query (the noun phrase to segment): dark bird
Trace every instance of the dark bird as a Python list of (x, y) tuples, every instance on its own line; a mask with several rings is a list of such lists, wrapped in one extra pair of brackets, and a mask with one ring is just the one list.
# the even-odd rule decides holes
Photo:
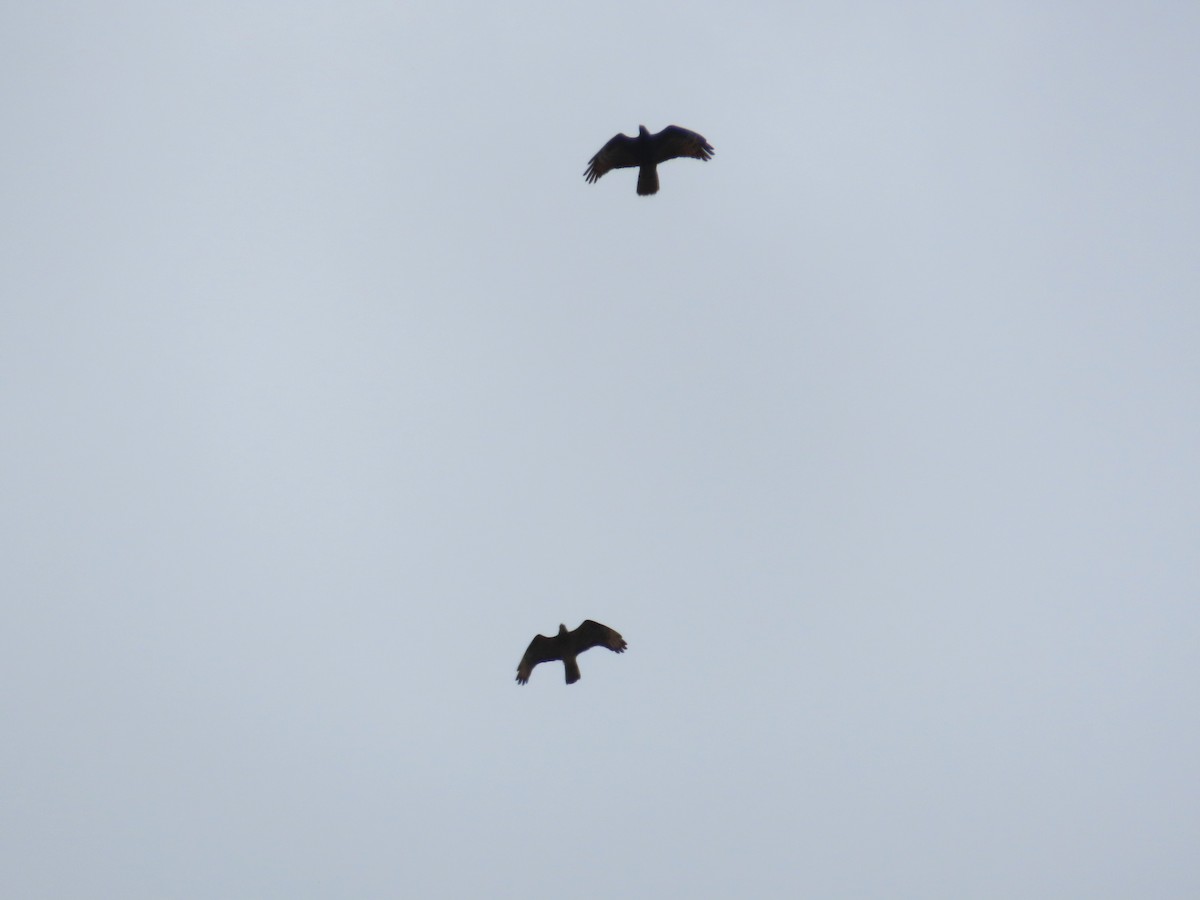
[(584, 174), (587, 181), (592, 184), (613, 168), (640, 167), (636, 191), (640, 195), (654, 195), (659, 189), (658, 164), (677, 157), (691, 157), (706, 161), (712, 157), (714, 150), (702, 135), (672, 124), (653, 136), (644, 126), (639, 126), (638, 137), (632, 138), (622, 133), (609, 140), (589, 162)]
[(603, 646), (617, 653), (623, 653), (628, 645), (618, 632), (593, 620), (585, 620), (577, 629), (569, 632), (562, 623), (557, 635), (553, 637), (538, 635), (533, 638), (519, 664), (516, 679), (519, 684), (527, 684), (534, 667), (543, 662), (560, 660), (564, 662), (566, 684), (571, 684), (579, 680), (581, 676), (577, 661), (578, 654), (597, 646)]

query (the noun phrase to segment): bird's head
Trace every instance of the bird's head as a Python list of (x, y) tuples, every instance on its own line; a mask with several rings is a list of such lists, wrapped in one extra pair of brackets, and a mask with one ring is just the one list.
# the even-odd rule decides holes
[(651, 136), (647, 128), (643, 125), (639, 125), (639, 137), (645, 138)]
[(567, 630), (564, 624), (560, 624), (558, 636), (563, 636), (567, 634)]

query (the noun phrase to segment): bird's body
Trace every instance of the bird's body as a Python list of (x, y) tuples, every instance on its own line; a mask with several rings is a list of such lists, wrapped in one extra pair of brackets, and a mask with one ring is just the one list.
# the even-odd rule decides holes
[(539, 634), (533, 638), (519, 664), (516, 679), (519, 684), (527, 683), (534, 667), (543, 661), (561, 660), (564, 664), (566, 684), (572, 684), (581, 678), (577, 660), (577, 655), (595, 646), (603, 646), (617, 653), (623, 653), (627, 647), (627, 643), (617, 631), (592, 620), (585, 620), (577, 629), (569, 632), (562, 623), (556, 636), (550, 637)]
[(672, 125), (653, 135), (644, 126), (640, 126), (637, 138), (618, 133), (589, 161), (585, 174), (586, 181), (592, 183), (614, 168), (639, 167), (637, 193), (644, 196), (657, 193), (659, 186), (657, 165), (670, 159), (686, 156), (706, 161), (712, 157), (714, 151), (703, 135)]

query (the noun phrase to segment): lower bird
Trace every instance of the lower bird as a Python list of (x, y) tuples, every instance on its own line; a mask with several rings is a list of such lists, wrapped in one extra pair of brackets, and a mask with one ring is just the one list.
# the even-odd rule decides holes
[(690, 157), (706, 161), (712, 157), (714, 149), (702, 135), (672, 124), (656, 134), (650, 134), (645, 126), (639, 126), (638, 136), (634, 138), (621, 133), (609, 140), (589, 162), (584, 174), (587, 181), (593, 183), (613, 168), (638, 167), (637, 195), (657, 194), (659, 187), (657, 165), (673, 158)]
[(592, 620), (585, 620), (577, 629), (569, 632), (562, 623), (556, 636), (550, 638), (540, 634), (533, 638), (519, 664), (516, 679), (519, 684), (527, 684), (534, 667), (543, 662), (560, 660), (564, 663), (566, 684), (571, 684), (580, 680), (581, 676), (577, 661), (578, 654), (597, 646), (603, 646), (617, 653), (623, 653), (627, 647), (626, 641), (613, 629)]

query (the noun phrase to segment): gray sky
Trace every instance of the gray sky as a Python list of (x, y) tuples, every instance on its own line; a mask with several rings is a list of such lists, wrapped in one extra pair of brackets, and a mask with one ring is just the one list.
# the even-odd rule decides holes
[[(1200, 895), (1200, 402), (1200, 55), (1200, 8), (1188, 3), (619, 3), (603, 10), (563, 3), (343, 3), (8, 3), (0, 11), (0, 481), (4, 600), (0, 630), (0, 895), (31, 898), (518, 897), (1192, 898)], [(658, 197), (637, 198), (632, 170), (584, 183), (586, 161), (610, 136), (640, 125), (692, 127), (716, 146), (715, 160), (667, 163)], [(530, 637), (591, 616), (623, 632), (630, 652), (582, 657), (583, 681), (567, 689), (555, 664), (518, 689), (513, 670)]]

